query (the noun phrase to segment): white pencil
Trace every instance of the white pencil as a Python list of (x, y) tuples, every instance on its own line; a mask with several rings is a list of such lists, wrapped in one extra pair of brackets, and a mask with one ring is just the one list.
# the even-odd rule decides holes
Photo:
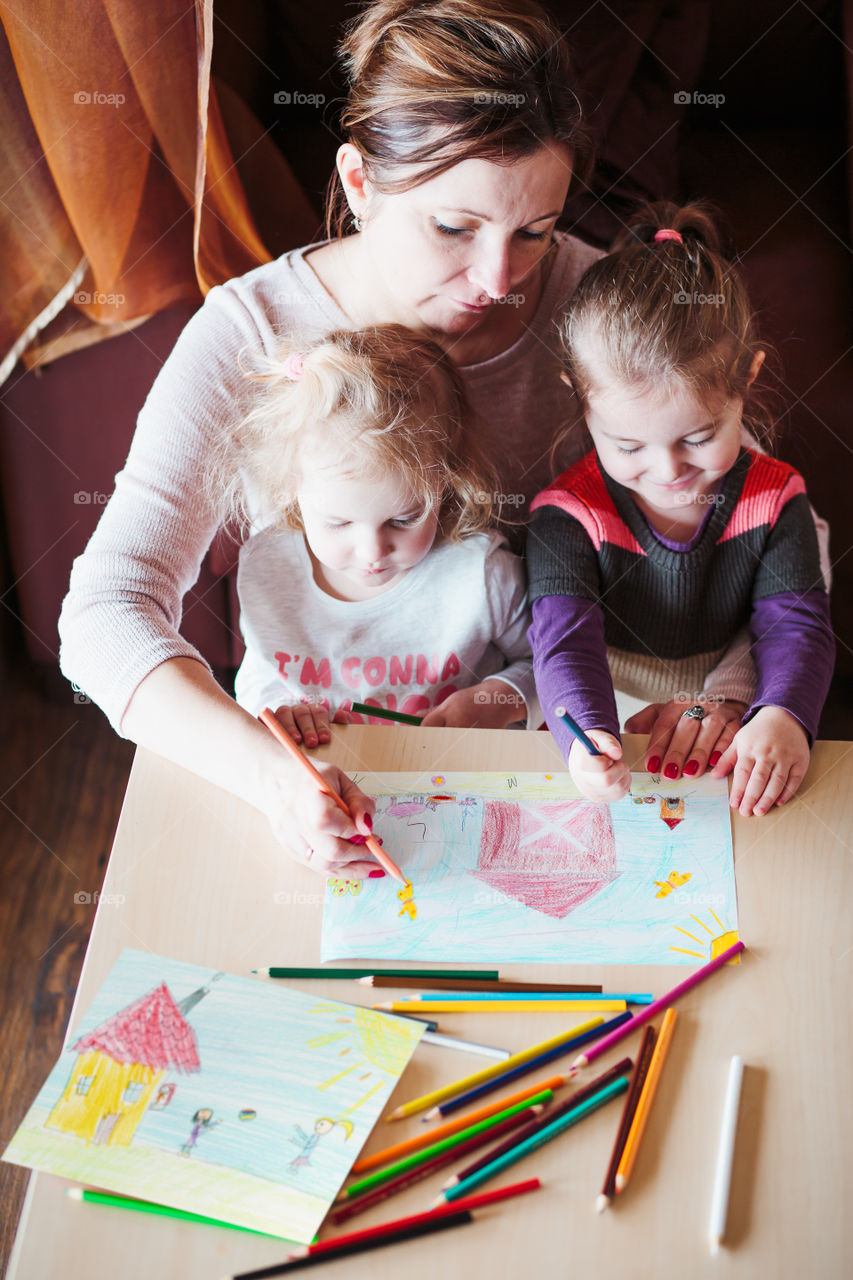
[(720, 1139), (714, 1182), (709, 1229), (710, 1253), (716, 1254), (724, 1237), (728, 1204), (739, 1103), (744, 1065), (741, 1057), (737, 1055), (731, 1057), (724, 1103)]
[(506, 1060), (510, 1055), (510, 1051), (457, 1038), (426, 1030), (422, 1036), (421, 1043), (464, 1051), (499, 1060)]

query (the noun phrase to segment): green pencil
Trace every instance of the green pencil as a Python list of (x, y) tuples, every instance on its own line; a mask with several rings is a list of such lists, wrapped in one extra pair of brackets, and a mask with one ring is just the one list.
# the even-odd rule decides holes
[(167, 1206), (147, 1201), (80, 1187), (67, 1188), (67, 1195), (74, 1200), (111, 1206), (209, 1225), (243, 1231), (276, 1239), (289, 1239), (284, 1236), (275, 1236), (271, 1233), (263, 1232), (250, 1228)]
[(408, 714), (354, 702), (350, 705), (352, 711), (373, 717), (385, 719), (404, 724), (418, 726), (422, 723), (422, 718)]
[(329, 968), (271, 967), (267, 969), (252, 970), (252, 972), (276, 978), (305, 978), (354, 979), (381, 974), (387, 976), (425, 980), (436, 977), (467, 979), (498, 980), (498, 971), (434, 970), (406, 970), (367, 968)]

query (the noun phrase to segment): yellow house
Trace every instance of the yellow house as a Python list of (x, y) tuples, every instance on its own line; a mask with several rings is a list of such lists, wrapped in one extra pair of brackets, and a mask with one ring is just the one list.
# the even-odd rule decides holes
[(195, 1034), (183, 1016), (206, 991), (205, 987), (177, 1005), (164, 984), (112, 1016), (108, 1021), (80, 1038), (73, 1047), (78, 1057), (65, 1089), (46, 1122), (46, 1127), (60, 1129), (97, 1144), (128, 1146), (151, 1098), (167, 1069), (188, 1073), (200, 1070)]

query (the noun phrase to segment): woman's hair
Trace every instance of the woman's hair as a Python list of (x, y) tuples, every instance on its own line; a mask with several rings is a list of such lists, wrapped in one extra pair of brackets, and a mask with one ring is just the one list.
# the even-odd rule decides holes
[[(374, 0), (349, 24), (340, 51), (350, 87), (341, 118), (342, 129), (363, 157), (365, 175), (379, 193), (390, 194), (413, 188), (467, 159), (476, 158), (508, 164), (551, 142), (564, 142), (573, 150), (575, 171), (586, 174), (591, 161), (589, 138), (581, 124), (581, 106), (572, 86), (575, 79), (565, 39), (536, 0)], [(327, 194), (327, 234), (342, 236), (349, 212), (338, 175), (334, 173)], [(401, 166), (418, 166), (416, 173), (399, 174)]]
[(452, 360), (434, 341), (395, 323), (355, 331), (339, 330), (311, 340), (287, 339), (272, 357), (254, 355), (246, 375), (258, 383), (254, 403), (247, 416), (215, 448), (207, 478), (210, 497), (219, 503), (224, 498), (228, 517), (245, 531), (251, 523), (250, 507), (265, 520), (286, 528), (303, 528), (296, 497), (304, 471), (303, 460), (314, 466), (313, 450), (319, 444), (343, 474), (377, 479), (390, 471), (402, 476), (410, 491), (438, 518), (441, 534), (455, 541), (486, 527), (494, 511), (497, 482), (490, 465), (480, 453), (462, 379)]
[[(662, 387), (675, 381), (703, 399), (718, 393), (750, 402), (744, 421), (763, 441), (772, 437), (772, 423), (766, 397), (759, 397), (750, 386), (750, 371), (756, 352), (767, 344), (760, 342), (746, 290), (737, 270), (722, 256), (718, 232), (709, 206), (699, 201), (682, 207), (662, 201), (640, 211), (617, 238), (611, 253), (595, 262), (582, 276), (562, 322), (561, 333), (566, 372), (585, 412), (590, 392), (611, 381), (627, 385)], [(666, 230), (679, 234), (655, 239), (656, 233)]]

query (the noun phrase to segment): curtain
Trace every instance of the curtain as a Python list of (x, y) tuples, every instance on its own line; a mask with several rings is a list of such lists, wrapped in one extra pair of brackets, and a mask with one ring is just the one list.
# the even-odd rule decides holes
[(0, 383), (22, 355), (30, 365), (128, 327), (176, 302), (197, 301), (214, 285), (269, 260), (240, 172), (241, 160), (251, 151), (251, 168), (276, 186), (275, 205), (286, 207), (292, 245), (305, 242), (317, 228), (317, 218), (288, 165), (243, 103), (229, 114), (239, 122), (239, 153), (233, 150), (222, 118), (223, 95), (211, 76), (213, 0), (85, 0), (0, 0), (0, 264), (4, 286), (0, 296)]

